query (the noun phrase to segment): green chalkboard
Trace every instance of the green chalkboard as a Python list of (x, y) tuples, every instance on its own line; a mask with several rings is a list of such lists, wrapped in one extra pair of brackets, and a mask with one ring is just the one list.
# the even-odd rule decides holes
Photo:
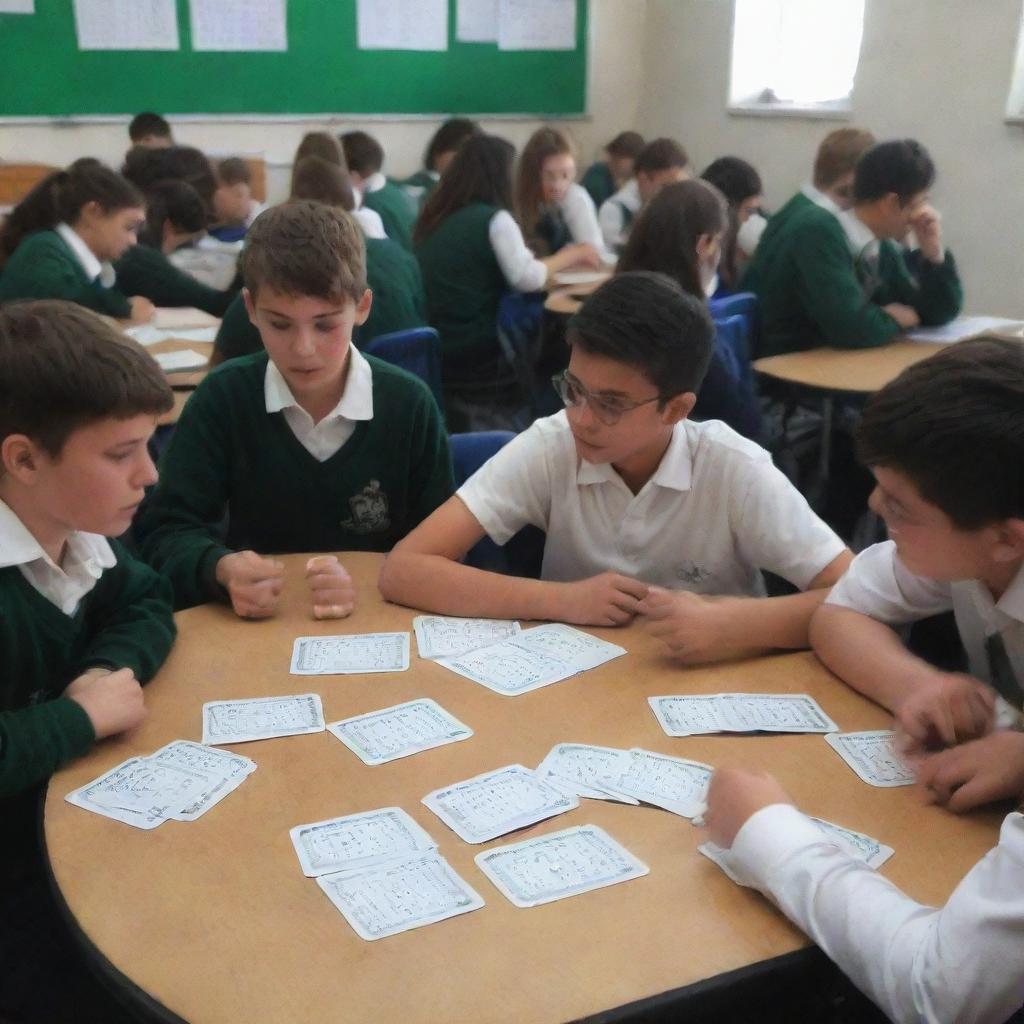
[(500, 52), (495, 44), (470, 44), (455, 42), (455, 0), (450, 0), (449, 49), (443, 52), (361, 51), (356, 46), (356, 0), (288, 0), (288, 52), (278, 53), (198, 53), (191, 51), (188, 0), (178, 0), (180, 51), (78, 51), (72, 0), (36, 0), (35, 15), (0, 15), (0, 117), (72, 117), (78, 115), (121, 115), (151, 109), (170, 114), (386, 114), (509, 113), (569, 115), (585, 113), (587, 1), (577, 0), (577, 38), (575, 51)]

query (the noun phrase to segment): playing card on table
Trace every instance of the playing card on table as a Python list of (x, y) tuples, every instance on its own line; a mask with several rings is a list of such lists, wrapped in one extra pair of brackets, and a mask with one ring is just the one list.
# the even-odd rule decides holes
[(319, 694), (295, 695), (209, 702), (203, 705), (203, 744), (228, 744), (320, 732), (326, 730)]
[(824, 738), (862, 780), (872, 786), (887, 788), (913, 784), (915, 780), (913, 772), (903, 761), (894, 746), (895, 732), (884, 730), (831, 734)]
[(628, 766), (630, 760), (629, 751), (586, 744), (562, 743), (555, 745), (537, 768), (536, 774), (562, 788), (567, 788), (581, 796), (594, 799), (614, 800), (636, 805), (638, 801), (632, 797), (613, 792), (610, 788), (615, 780)]
[(611, 784), (612, 790), (687, 818), (697, 817), (705, 811), (707, 790), (713, 768), (706, 764), (634, 748), (629, 751), (629, 760), (622, 772)]
[(679, 737), (726, 732), (751, 732), (824, 733), (837, 731), (838, 727), (824, 712), (814, 699), (805, 694), (788, 695), (735, 693), (711, 695), (685, 696), (658, 696), (647, 698), (663, 730), (669, 735)]
[(325, 636), (299, 637), (294, 641), (290, 673), (300, 675), (360, 674), (406, 671), (409, 667), (409, 632), (386, 632), (378, 633)]
[(518, 621), (454, 617), (434, 615), (422, 615), (414, 618), (413, 623), (420, 657), (427, 659), (456, 656), (476, 650), (513, 637), (521, 631)]
[(152, 760), (179, 767), (209, 776), (210, 782), (196, 797), (190, 805), (172, 816), (178, 821), (194, 821), (218, 803), (241, 784), (257, 768), (256, 763), (247, 757), (189, 741), (176, 740), (150, 755)]

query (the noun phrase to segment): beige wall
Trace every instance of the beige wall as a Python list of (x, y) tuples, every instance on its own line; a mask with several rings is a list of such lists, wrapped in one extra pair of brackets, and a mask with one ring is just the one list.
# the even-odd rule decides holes
[[(1022, 9), (1021, 0), (867, 0), (864, 40), (854, 96), (852, 122), (872, 129), (878, 137), (915, 136), (930, 149), (940, 175), (932, 195), (943, 215), (947, 239), (956, 254), (965, 283), (965, 311), (1024, 317), (1024, 127), (1003, 122)], [(747, 158), (760, 169), (770, 207), (777, 206), (808, 178), (817, 142), (838, 123), (820, 120), (728, 115), (725, 110), (730, 56), (732, 3), (727, 0), (648, 0), (645, 55), (646, 81), (637, 127), (649, 134), (673, 134), (684, 142), (698, 171), (715, 157), (729, 153)]]

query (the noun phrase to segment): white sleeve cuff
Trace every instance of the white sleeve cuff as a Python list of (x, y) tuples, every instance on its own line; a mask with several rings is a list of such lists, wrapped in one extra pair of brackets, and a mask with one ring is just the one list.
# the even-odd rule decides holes
[(774, 804), (757, 811), (741, 827), (730, 850), (730, 859), (734, 867), (747, 883), (765, 892), (769, 891), (770, 882), (783, 863), (797, 852), (813, 845), (829, 844), (822, 831), (792, 804)]

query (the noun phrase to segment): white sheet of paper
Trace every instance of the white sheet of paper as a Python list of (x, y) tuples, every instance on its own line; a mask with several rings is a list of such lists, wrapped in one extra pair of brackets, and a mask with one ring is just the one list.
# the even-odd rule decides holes
[(190, 307), (158, 307), (151, 322), (153, 326), (161, 330), (175, 333), (167, 335), (171, 337), (179, 337), (180, 330), (209, 327), (217, 328), (220, 322), (217, 318), (201, 310)]
[(361, 938), (371, 941), (443, 920), (481, 908), (485, 901), (451, 867), (443, 857), (434, 850), (399, 862), (391, 862), (359, 872), (322, 875), (317, 878), (317, 883)]
[(985, 333), (992, 333), (1007, 337), (1024, 338), (1024, 321), (990, 316), (960, 316), (944, 325), (933, 327), (921, 327), (908, 332), (906, 336), (909, 340), (936, 343), (953, 343)]
[(79, 50), (176, 50), (180, 49), (176, 0), (74, 0), (74, 7), (78, 45)]
[(287, 51), (286, 0), (190, 0), (191, 39), (193, 51)]
[(155, 353), (153, 355), (160, 368), (166, 372), (177, 372), (200, 369), (206, 366), (208, 362), (208, 358), (200, 353), (190, 349)]
[(628, 751), (620, 749), (585, 744), (561, 743), (555, 745), (535, 771), (539, 777), (546, 779), (583, 797), (611, 800), (637, 805), (638, 801), (623, 794), (614, 793), (610, 788), (617, 777), (626, 769), (630, 760)]
[(687, 696), (652, 696), (647, 700), (667, 735), (679, 737), (726, 732), (826, 733), (838, 731), (838, 727), (813, 698), (806, 694), (788, 695), (726, 693), (713, 695)]
[(321, 699), (317, 693), (308, 694), (209, 702), (203, 705), (203, 744), (228, 744), (325, 731)]
[(230, 287), (237, 274), (239, 258), (239, 252), (220, 242), (222, 248), (215, 249), (200, 243), (195, 246), (183, 247), (168, 256), (169, 261), (176, 267), (207, 286), (216, 290), (225, 290)]
[(500, 50), (574, 50), (576, 46), (576, 0), (499, 0), (498, 27), (498, 46)]
[(294, 641), (290, 672), (297, 675), (323, 675), (376, 673), (406, 671), (409, 667), (409, 632), (385, 632), (379, 633), (299, 637)]
[(627, 653), (625, 649), (564, 624), (550, 624), (522, 631), (516, 638), (457, 657), (438, 659), (438, 663), (503, 695), (514, 696), (569, 678)]
[(400, 807), (389, 807), (293, 827), (289, 834), (304, 873), (309, 878), (331, 873), (358, 870), (387, 861), (407, 858), (412, 855), (436, 848), (437, 843)]
[(883, 788), (895, 787), (913, 784), (916, 778), (894, 748), (894, 732), (885, 730), (860, 732), (829, 734), (824, 738), (862, 780), (870, 785)]
[(328, 724), (327, 729), (368, 765), (377, 765), (471, 737), (474, 731), (455, 718), (432, 699), (422, 698), (388, 708)]
[(9, 14), (35, 14), (35, 0), (0, 0), (0, 13)]
[(363, 49), (442, 51), (448, 49), (448, 0), (357, 0), (357, 26), (358, 48)]
[(586, 271), (561, 271), (552, 275), (554, 282), (565, 286), (590, 284), (607, 280), (610, 275), (608, 271), (598, 270), (590, 270)]
[(453, 617), (434, 615), (422, 615), (414, 618), (413, 623), (420, 658), (434, 659), (461, 655), (514, 637), (522, 631), (519, 623), (513, 620), (503, 620)]
[(195, 821), (236, 789), (257, 767), (256, 763), (247, 757), (190, 741), (178, 740), (168, 744), (151, 755), (150, 759), (182, 768), (209, 776), (210, 782), (187, 807), (172, 816), (178, 821)]
[(704, 763), (673, 757), (642, 749), (634, 748), (629, 751), (629, 762), (612, 787), (615, 791), (690, 819), (702, 814), (706, 808), (707, 789), (713, 769)]
[(166, 340), (189, 341), (212, 343), (216, 340), (217, 327), (208, 327), (172, 330), (171, 331), (160, 329), (150, 323), (126, 328), (124, 334), (144, 346), (149, 346)]
[(474, 857), (478, 866), (502, 893), (517, 907), (529, 908), (647, 875), (650, 869), (596, 825), (583, 825), (482, 852)]
[(474, 43), (496, 43), (498, 38), (498, 0), (457, 0), (456, 15), (456, 38), (459, 42)]
[(481, 843), (580, 806), (578, 799), (538, 777), (533, 771), (521, 765), (514, 764), (432, 791), (421, 801), (465, 841), (472, 844)]

